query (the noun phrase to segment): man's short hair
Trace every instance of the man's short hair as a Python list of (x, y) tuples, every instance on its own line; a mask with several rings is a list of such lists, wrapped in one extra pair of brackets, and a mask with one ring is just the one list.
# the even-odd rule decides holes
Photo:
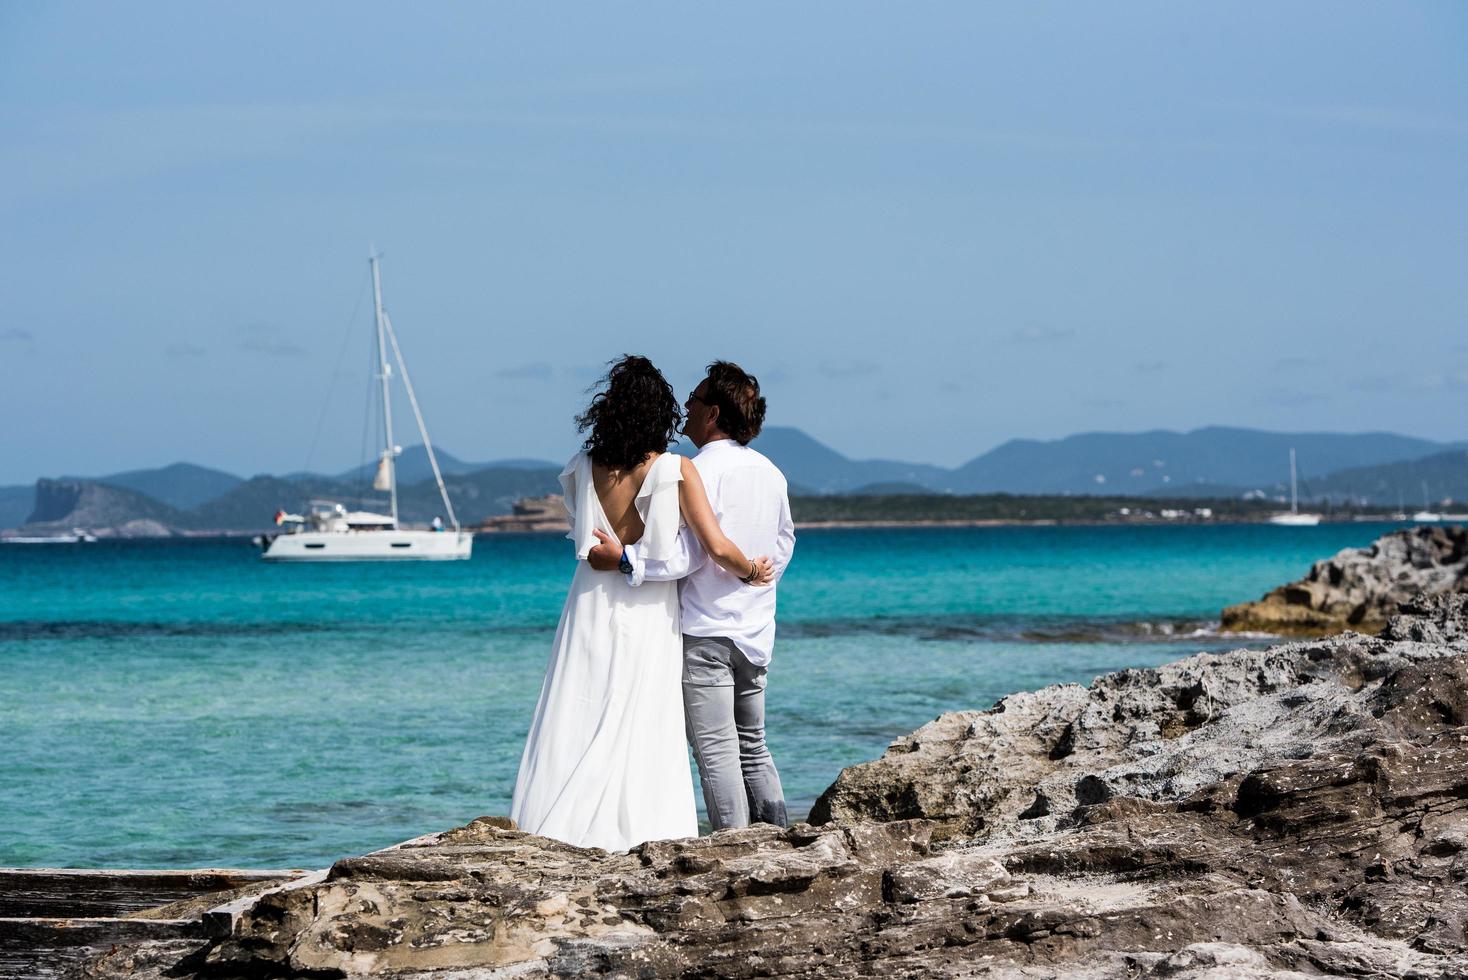
[(716, 361), (707, 366), (708, 395), (707, 403), (719, 407), (718, 428), (741, 445), (746, 445), (760, 434), (766, 411), (766, 400), (760, 393), (758, 380), (734, 363), (725, 361)]

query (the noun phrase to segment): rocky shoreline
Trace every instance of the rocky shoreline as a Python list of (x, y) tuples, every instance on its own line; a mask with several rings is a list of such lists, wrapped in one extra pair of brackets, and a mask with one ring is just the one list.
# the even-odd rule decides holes
[(1421, 592), (1431, 594), (1468, 592), (1468, 528), (1457, 526), (1421, 526), (1386, 534), (1365, 548), (1345, 548), (1333, 557), (1316, 562), (1303, 578), (1274, 589), (1259, 600), (1228, 607), (1222, 612), (1221, 623), (1224, 631), (1273, 633), (1300, 636), (1321, 636), (1348, 630), (1373, 634), (1380, 632), (1401, 604)]
[(164, 921), (200, 921), (213, 935), (116, 945), (72, 974), (92, 978), (338, 977), (360, 975), (438, 980), (606, 975), (648, 977), (1171, 977), (1462, 977), (1468, 969), (1468, 595), (1416, 599), (1376, 637), (1354, 634), (1189, 659), (1008, 697), (987, 711), (953, 712), (894, 742), (881, 759), (844, 770), (804, 823), (643, 845), (624, 855), (585, 850), (519, 832), (496, 816), (337, 864), (271, 892), (211, 895), (140, 914)]

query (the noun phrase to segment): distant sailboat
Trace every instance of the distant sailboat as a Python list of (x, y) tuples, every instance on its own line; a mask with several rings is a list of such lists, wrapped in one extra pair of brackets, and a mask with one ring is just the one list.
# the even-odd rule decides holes
[(1291, 501), (1290, 513), (1285, 514), (1275, 514), (1269, 518), (1269, 523), (1286, 526), (1314, 526), (1320, 523), (1322, 515), (1315, 513), (1300, 513), (1298, 504), (1296, 450), (1292, 447), (1290, 451)]
[[(376, 350), (383, 416), (384, 439), (372, 485), (375, 490), (389, 494), (390, 514), (348, 509), (341, 503), (327, 500), (311, 500), (308, 513), (301, 515), (278, 511), (275, 517), (276, 525), (295, 525), (290, 532), (261, 538), (265, 561), (434, 560), (469, 559), (474, 535), (461, 529), (448, 495), (391, 322), (382, 304), (380, 269), (376, 255), (370, 258), (375, 309)], [(389, 348), (398, 367), (451, 528), (447, 530), (436, 517), (432, 529), (401, 527), (399, 520), (395, 459), (402, 449), (394, 443), (390, 394), (392, 366), (388, 359)]]
[(0, 543), (10, 544), (41, 545), (61, 544), (94, 543), (98, 540), (96, 536), (80, 528), (74, 528), (71, 532), (51, 535), (17, 535), (6, 537), (0, 537)]
[(1431, 502), (1426, 481), (1423, 481), (1422, 486), (1423, 490), (1424, 506), (1423, 510), (1417, 512), (1412, 515), (1411, 520), (1417, 523), (1437, 523), (1444, 520), (1444, 515), (1430, 509)]

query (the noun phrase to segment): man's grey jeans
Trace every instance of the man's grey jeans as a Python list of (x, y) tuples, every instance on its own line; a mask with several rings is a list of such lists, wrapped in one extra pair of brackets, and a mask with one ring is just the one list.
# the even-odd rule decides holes
[(683, 688), (687, 735), (697, 763), (710, 822), (714, 830), (747, 827), (752, 821), (787, 825), (786, 808), (780, 778), (766, 744), (764, 700), (767, 670), (750, 663), (731, 640), (721, 637), (697, 637), (684, 635)]

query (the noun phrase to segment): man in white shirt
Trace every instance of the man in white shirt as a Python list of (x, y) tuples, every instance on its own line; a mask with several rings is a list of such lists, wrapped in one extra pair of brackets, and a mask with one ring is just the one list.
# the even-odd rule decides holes
[(751, 822), (788, 823), (780, 778), (765, 741), (764, 694), (775, 634), (776, 587), (793, 553), (795, 536), (784, 475), (764, 456), (747, 445), (761, 430), (766, 408), (756, 379), (731, 362), (714, 362), (686, 402), (684, 433), (701, 451), (693, 458), (723, 532), (748, 555), (769, 555), (773, 562), (773, 579), (768, 586), (747, 585), (709, 559), (694, 534), (684, 527), (675, 555), (663, 562), (641, 560), (634, 545), (623, 547), (606, 534), (588, 558), (595, 569), (622, 571), (634, 587), (646, 580), (679, 580), (684, 656), (683, 687), (687, 734), (698, 766), (710, 822), (715, 830), (748, 826)]

